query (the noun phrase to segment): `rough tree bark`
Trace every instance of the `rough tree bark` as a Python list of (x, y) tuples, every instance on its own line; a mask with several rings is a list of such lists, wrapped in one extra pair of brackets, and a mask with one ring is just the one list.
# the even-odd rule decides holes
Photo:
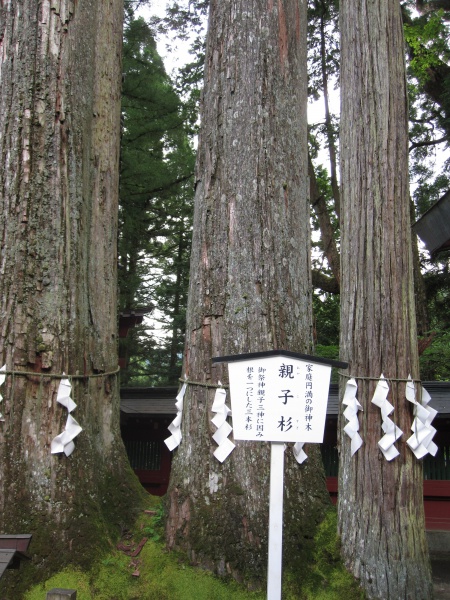
[[(119, 430), (119, 394), (116, 374), (91, 379), (93, 375), (117, 371), (117, 316), (116, 295), (118, 166), (122, 17), (122, 0), (88, 1), (13, 0), (0, 5), (0, 244), (0, 361), (11, 373), (0, 391), (4, 398), (0, 406), (6, 420), (0, 424), (0, 531), (4, 533), (32, 533), (32, 565), (20, 571), (20, 585), (25, 585), (38, 572), (40, 578), (69, 562), (89, 565), (92, 558), (105, 544), (107, 529), (127, 519), (133, 504), (131, 493), (139, 494), (125, 456)], [(73, 381), (72, 397), (78, 406), (73, 414), (84, 430), (75, 440), (76, 449), (70, 457), (50, 454), (50, 441), (63, 430), (68, 411), (55, 402), (61, 373), (87, 376)]]
[[(359, 377), (384, 377), (398, 379), (419, 377), (413, 283), (408, 180), (407, 97), (405, 81), (404, 50), (400, 6), (397, 0), (349, 0), (341, 5), (341, 180), (342, 184), (341, 301), (341, 357), (350, 363), (349, 373)], [(369, 598), (392, 599), (405, 598), (418, 600), (432, 597), (431, 575), (425, 532), (422, 491), (422, 468), (404, 442), (410, 434), (412, 412), (405, 398), (405, 383), (390, 382), (389, 398), (396, 408), (392, 418), (405, 434), (396, 444), (401, 454), (391, 462), (387, 462), (377, 448), (377, 441), (382, 437), (380, 409), (370, 403), (377, 381), (358, 380), (358, 398), (364, 409), (361, 419), (361, 433), (364, 443), (360, 450), (351, 458), (349, 439), (340, 428), (339, 521), (343, 556), (348, 567), (360, 581)], [(346, 379), (341, 378), (341, 389), (345, 387)]]
[[(210, 7), (202, 114), (202, 128), (199, 142), (184, 372), (192, 382), (227, 384), (227, 367), (221, 364), (212, 366), (211, 357), (273, 349), (311, 352), (312, 334), (306, 111), (306, 3), (295, 0), (262, 1), (233, 0), (225, 2), (214, 0)], [(265, 578), (267, 557), (269, 444), (241, 442), (222, 466), (213, 456), (215, 427), (210, 423), (214, 389), (189, 384), (185, 397), (183, 440), (174, 457), (168, 500), (167, 546), (184, 547), (193, 560), (221, 574), (228, 574), (261, 585)], [(286, 467), (285, 554), (287, 561), (301, 560), (315, 526), (319, 522), (328, 503), (321, 462), (316, 448), (310, 447), (306, 466), (297, 466), (290, 452)]]

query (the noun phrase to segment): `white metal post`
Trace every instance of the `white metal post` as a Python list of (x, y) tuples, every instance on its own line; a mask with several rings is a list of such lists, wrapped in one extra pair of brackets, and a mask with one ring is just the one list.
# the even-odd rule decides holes
[(269, 537), (268, 566), (267, 600), (281, 600), (282, 566), (282, 543), (283, 521), (283, 503), (284, 481), (284, 453), (285, 447), (283, 442), (271, 442), (270, 484), (269, 501)]

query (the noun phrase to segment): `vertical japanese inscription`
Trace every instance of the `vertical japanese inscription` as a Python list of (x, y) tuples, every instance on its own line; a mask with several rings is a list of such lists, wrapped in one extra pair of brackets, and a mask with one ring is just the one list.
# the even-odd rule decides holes
[(312, 431), (313, 411), (313, 364), (306, 364), (305, 383), (305, 415), (306, 431)]
[(247, 370), (246, 381), (246, 397), (245, 420), (245, 429), (252, 432), (254, 423), (253, 422), (253, 416), (254, 394), (254, 366), (248, 366), (246, 372)]
[(257, 419), (256, 426), (257, 432), (256, 434), (257, 438), (264, 438), (264, 425), (265, 411), (266, 389), (266, 368), (260, 366), (258, 369), (257, 398)]

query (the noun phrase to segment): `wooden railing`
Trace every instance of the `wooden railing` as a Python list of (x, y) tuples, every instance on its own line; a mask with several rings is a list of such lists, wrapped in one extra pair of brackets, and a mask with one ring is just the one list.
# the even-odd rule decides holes
[(161, 467), (161, 443), (159, 440), (155, 441), (145, 440), (125, 440), (124, 442), (130, 463), (131, 467), (135, 470), (153, 470), (158, 471)]

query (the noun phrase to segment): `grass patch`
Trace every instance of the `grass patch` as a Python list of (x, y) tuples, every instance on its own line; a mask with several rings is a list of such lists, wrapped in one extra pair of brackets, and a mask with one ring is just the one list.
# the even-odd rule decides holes
[(160, 543), (148, 541), (139, 555), (140, 577), (133, 577), (129, 568), (130, 560), (127, 556), (112, 555), (103, 560), (87, 574), (76, 570), (71, 571), (67, 569), (56, 575), (44, 584), (36, 586), (24, 596), (24, 600), (41, 600), (45, 598), (46, 592), (55, 587), (77, 589), (77, 600), (194, 600), (228, 600), (232, 598), (238, 600), (262, 600), (266, 595), (244, 591), (233, 583), (220, 581), (209, 573), (184, 565), (173, 555), (164, 553)]
[(36, 585), (24, 595), (24, 600), (42, 600), (52, 588), (77, 589), (77, 600), (194, 600), (228, 600), (232, 598), (236, 600), (264, 600), (265, 594), (247, 591), (234, 582), (219, 580), (210, 573), (187, 565), (177, 553), (165, 551), (163, 540), (162, 509), (159, 499), (148, 497), (151, 503), (149, 507), (155, 514), (144, 513), (140, 516), (133, 532), (124, 532), (123, 546), (130, 545), (130, 550), (145, 537), (147, 541), (137, 556), (132, 557), (117, 549), (113, 550), (94, 565), (88, 573), (75, 568), (66, 568), (42, 584)]

